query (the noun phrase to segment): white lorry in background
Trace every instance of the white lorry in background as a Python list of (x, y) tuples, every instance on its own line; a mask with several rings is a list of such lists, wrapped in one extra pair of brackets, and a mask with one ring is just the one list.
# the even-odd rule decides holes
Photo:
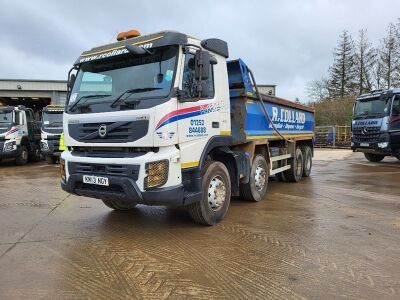
[(45, 107), (42, 111), (41, 141), (40, 144), (42, 152), (46, 159), (47, 163), (52, 164), (56, 163), (59, 158), (62, 151), (59, 149), (60, 143), (60, 138), (62, 133), (63, 127), (63, 116), (64, 108), (65, 107), (61, 106), (50, 105)]
[(11, 159), (15, 159), (15, 164), (20, 165), (26, 164), (28, 160), (35, 161), (40, 160), (41, 156), (39, 143), (40, 141), (40, 129), (36, 120), (32, 109), (22, 106), (14, 107), (6, 106), (4, 107), (0, 107), (0, 160)]
[(312, 108), (279, 98), (260, 94), (251, 71), (241, 59), (228, 61), (228, 47), (226, 42), (218, 39), (199, 40), (181, 33), (168, 31), (142, 36), (136, 30), (118, 34), (118, 42), (94, 48), (85, 52), (79, 57), (69, 75), (69, 91), (64, 117), (64, 138), (67, 149), (61, 156), (61, 185), (64, 190), (73, 194), (101, 199), (109, 207), (119, 210), (128, 210), (139, 204), (154, 205), (185, 206), (194, 220), (199, 223), (209, 225), (216, 224), (226, 215), (232, 195), (251, 201), (260, 201), (265, 197), (269, 176), (276, 175), (280, 181), (296, 182), (310, 175), (312, 163), (314, 127), (314, 112)]

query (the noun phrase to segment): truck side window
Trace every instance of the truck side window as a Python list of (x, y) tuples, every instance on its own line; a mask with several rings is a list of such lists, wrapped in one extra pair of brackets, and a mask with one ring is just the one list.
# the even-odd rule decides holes
[(399, 116), (400, 114), (400, 98), (398, 98), (396, 97), (393, 102), (392, 115), (393, 116)]
[[(187, 53), (185, 56), (182, 87), (183, 91), (183, 99), (188, 99), (197, 98), (197, 81), (195, 78), (195, 72), (194, 59), (195, 55), (191, 53)], [(209, 88), (209, 98), (214, 98), (214, 90), (213, 69), (212, 65), (210, 68), (209, 78), (207, 80), (207, 84)]]

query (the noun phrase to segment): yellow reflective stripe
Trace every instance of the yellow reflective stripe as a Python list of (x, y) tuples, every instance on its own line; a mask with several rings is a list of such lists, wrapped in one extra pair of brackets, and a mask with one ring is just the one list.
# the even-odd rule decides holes
[[(278, 135), (247, 135), (246, 138), (248, 140), (266, 139), (270, 138), (271, 139), (278, 138), (276, 139), (282, 138)], [(282, 135), (286, 138), (297, 137), (312, 137), (315, 135), (313, 134), (284, 134)]]
[(231, 135), (231, 131), (229, 130), (224, 130), (226, 131), (222, 131), (221, 130), (220, 135)]
[(185, 168), (196, 167), (199, 165), (199, 161), (194, 161), (190, 162), (182, 162), (181, 164), (181, 168)]
[[(107, 52), (123, 48), (125, 48), (125, 45), (121, 45), (123, 46), (120, 46), (112, 48), (99, 51), (95, 52), (91, 52), (86, 54), (82, 54), (81, 57), (83, 57), (90, 56)], [(147, 43), (152, 41), (157, 40), (164, 37), (165, 36), (161, 36), (157, 37), (143, 41), (131, 44), (134, 45), (139, 45)]]
[(64, 142), (64, 134), (62, 133), (60, 137), (59, 146), (59, 150), (62, 151), (66, 150), (66, 148)]

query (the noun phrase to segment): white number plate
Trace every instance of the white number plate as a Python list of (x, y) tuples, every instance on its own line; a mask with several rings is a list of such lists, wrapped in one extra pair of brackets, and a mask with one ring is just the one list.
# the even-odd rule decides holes
[(107, 177), (103, 177), (88, 175), (84, 175), (83, 178), (83, 183), (92, 184), (96, 185), (109, 186), (109, 182)]
[(360, 146), (363, 147), (369, 147), (369, 143), (360, 143)]

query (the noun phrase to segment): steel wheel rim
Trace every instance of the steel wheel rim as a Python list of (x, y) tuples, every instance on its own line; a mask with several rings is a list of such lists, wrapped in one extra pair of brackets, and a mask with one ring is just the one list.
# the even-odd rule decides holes
[(226, 195), (226, 187), (224, 182), (221, 177), (222, 176), (216, 175), (210, 181), (208, 188), (208, 197), (207, 201), (209, 206), (213, 211), (217, 211), (221, 209), (222, 208), (225, 201)]
[(306, 167), (308, 171), (311, 167), (311, 158), (308, 156), (307, 155), (306, 162)]
[(265, 169), (262, 165), (258, 165), (255, 172), (255, 186), (257, 190), (258, 191), (260, 192), (265, 187), (266, 179), (266, 173)]
[(23, 150), (21, 154), (21, 155), (24, 160), (27, 159), (27, 154), (28, 156), (27, 151)]

